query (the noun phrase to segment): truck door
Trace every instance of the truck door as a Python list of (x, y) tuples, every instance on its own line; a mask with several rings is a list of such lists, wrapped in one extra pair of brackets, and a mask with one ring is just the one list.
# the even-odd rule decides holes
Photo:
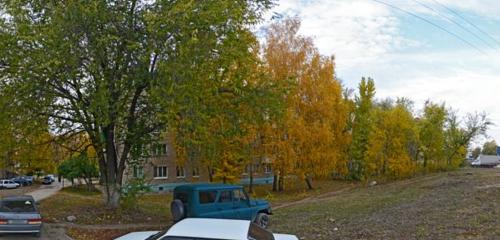
[(221, 218), (230, 219), (235, 219), (239, 218), (237, 213), (233, 207), (233, 195), (232, 190), (221, 190), (219, 194), (219, 197), (217, 203), (217, 209), (219, 210), (220, 216)]
[(249, 200), (246, 194), (243, 190), (244, 189), (237, 189), (233, 190), (233, 205), (238, 214), (238, 219), (247, 220), (252, 220), (253, 212), (256, 210), (250, 207)]

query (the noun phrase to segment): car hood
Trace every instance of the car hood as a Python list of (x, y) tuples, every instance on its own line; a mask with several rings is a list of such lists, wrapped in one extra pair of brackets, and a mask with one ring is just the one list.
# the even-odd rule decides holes
[(141, 232), (135, 232), (129, 233), (120, 237), (115, 239), (116, 240), (144, 240), (153, 235), (159, 232), (160, 231), (145, 231)]
[(257, 200), (252, 200), (253, 204), (256, 206), (268, 206), (269, 204), (268, 202), (264, 200), (256, 199)]
[(275, 239), (276, 240), (298, 240), (298, 238), (296, 236), (287, 234), (273, 234), (273, 235)]

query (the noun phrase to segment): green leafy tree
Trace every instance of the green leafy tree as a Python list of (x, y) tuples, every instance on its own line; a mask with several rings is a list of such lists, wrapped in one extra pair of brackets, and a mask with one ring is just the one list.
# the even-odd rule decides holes
[(60, 135), (71, 135), (86, 131), (96, 152), (102, 179), (105, 184), (105, 203), (110, 207), (118, 207), (124, 172), (127, 162), (136, 158), (131, 152), (139, 146), (154, 140), (157, 134), (178, 117), (185, 119), (192, 119), (186, 110), (196, 105), (220, 85), (211, 82), (226, 80), (214, 77), (225, 74), (231, 59), (238, 58), (246, 41), (240, 41), (250, 34), (249, 27), (258, 21), (263, 11), (271, 5), (269, 0), (213, 1), (124, 1), (48, 1), (35, 0), (27, 1), (9, 0), (0, 2), (0, 10), (3, 14), (0, 33), (0, 74), (7, 86), (14, 90), (12, 95), (19, 99), (20, 107), (29, 108), (33, 114), (48, 117), (51, 127)]
[(58, 168), (58, 173), (65, 178), (69, 179), (73, 182), (74, 179), (83, 179), (89, 191), (93, 190), (93, 186), (92, 179), (99, 176), (99, 171), (96, 162), (92, 159), (88, 157), (86, 153), (82, 153), (74, 156), (60, 164)]
[[(466, 157), (467, 151), (472, 140), (479, 136), (484, 136), (487, 130), (492, 123), (488, 120), (486, 114), (482, 113), (467, 114), (463, 121), (460, 121), (456, 114), (450, 110), (446, 121), (445, 132), (445, 147), (444, 149), (448, 167), (453, 169), (463, 165)], [(480, 153), (480, 148), (478, 153)]]
[(420, 150), (422, 156), (424, 169), (428, 169), (432, 170), (440, 168), (445, 157), (443, 151), (445, 144), (445, 134), (444, 129), (447, 116), (447, 112), (444, 104), (439, 105), (429, 101), (426, 102), (423, 110), (423, 114), (418, 123), (419, 128)]
[(367, 79), (363, 78), (362, 79), (358, 87), (358, 94), (355, 98), (355, 107), (352, 125), (352, 141), (350, 149), (350, 158), (349, 167), (351, 178), (357, 179), (361, 179), (363, 175), (366, 152), (368, 148), (369, 140), (369, 136), (372, 129), (372, 116), (373, 104), (375, 93), (375, 84), (372, 78)]
[(488, 141), (483, 144), (482, 151), (481, 153), (485, 155), (496, 155), (497, 153), (497, 148), (498, 146), (495, 140), (490, 140), (492, 141)]

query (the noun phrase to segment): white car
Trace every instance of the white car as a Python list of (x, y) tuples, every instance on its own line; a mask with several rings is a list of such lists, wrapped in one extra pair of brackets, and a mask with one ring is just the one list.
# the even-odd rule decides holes
[(253, 222), (246, 220), (212, 219), (206, 218), (186, 218), (177, 223), (167, 230), (159, 232), (157, 231), (131, 232), (114, 240), (198, 240), (211, 240), (215, 239), (224, 240), (298, 240), (297, 236), (285, 234), (274, 234), (262, 228)]
[(19, 186), (19, 184), (14, 182), (15, 181), (9, 180), (0, 180), (0, 188), (4, 188), (11, 189), (18, 188)]

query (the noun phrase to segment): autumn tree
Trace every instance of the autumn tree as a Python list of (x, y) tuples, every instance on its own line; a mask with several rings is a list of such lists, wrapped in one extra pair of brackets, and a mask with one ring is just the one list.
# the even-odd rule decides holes
[(345, 130), (347, 122), (347, 107), (342, 100), (342, 87), (336, 79), (334, 70), (335, 66), (333, 57), (322, 56), (314, 46), (312, 39), (299, 35), (300, 20), (294, 18), (275, 23), (269, 28), (265, 49), (265, 58), (272, 80), (280, 84), (292, 84), (284, 99), (286, 106), (286, 115), (276, 126), (275, 134), (280, 134), (272, 136), (277, 150), (273, 156), (274, 164), (281, 178), (291, 172), (305, 180), (309, 189), (313, 188), (311, 180), (315, 178), (323, 178), (331, 176), (335, 172), (346, 172), (345, 156), (343, 156), (341, 149), (347, 142), (348, 137)]
[[(101, 178), (105, 184), (105, 202), (109, 207), (118, 208), (125, 166), (131, 158), (130, 151), (138, 146), (148, 143), (181, 113), (185, 106), (195, 105), (194, 98), (184, 96), (199, 96), (201, 102), (205, 93), (211, 93), (218, 84), (209, 84), (217, 79), (201, 74), (211, 72), (213, 76), (225, 73), (219, 69), (229, 68), (227, 62), (241, 54), (232, 47), (246, 44), (239, 37), (249, 33), (248, 27), (258, 20), (262, 12), (270, 6), (270, 1), (140, 1), (53, 1), (49, 2), (36, 0), (30, 1), (7, 0), (0, 3), (2, 13), (0, 38), (2, 49), (0, 53), (0, 73), (8, 87), (16, 90), (12, 97), (22, 98), (22, 107), (31, 109), (34, 114), (48, 117), (50, 125), (56, 130), (58, 135), (68, 135), (86, 132), (90, 138), (98, 159)], [(189, 115), (180, 116), (189, 119)]]
[(363, 176), (364, 168), (366, 154), (369, 144), (369, 136), (373, 126), (372, 114), (375, 91), (375, 84), (372, 78), (362, 78), (362, 79), (358, 87), (358, 94), (355, 98), (355, 109), (353, 114), (352, 127), (352, 144), (350, 145), (349, 162), (350, 177), (354, 179), (361, 179)]
[(368, 139), (368, 148), (365, 157), (365, 177), (376, 176), (406, 177), (416, 170), (416, 163), (412, 161), (409, 148), (417, 136), (416, 127), (416, 123), (412, 113), (405, 105), (400, 102), (394, 106), (392, 102), (385, 102), (385, 105), (375, 107), (373, 117), (373, 127)]
[(484, 143), (482, 149), (481, 153), (485, 155), (496, 155), (497, 153), (497, 148), (498, 146), (495, 140), (491, 140)]

